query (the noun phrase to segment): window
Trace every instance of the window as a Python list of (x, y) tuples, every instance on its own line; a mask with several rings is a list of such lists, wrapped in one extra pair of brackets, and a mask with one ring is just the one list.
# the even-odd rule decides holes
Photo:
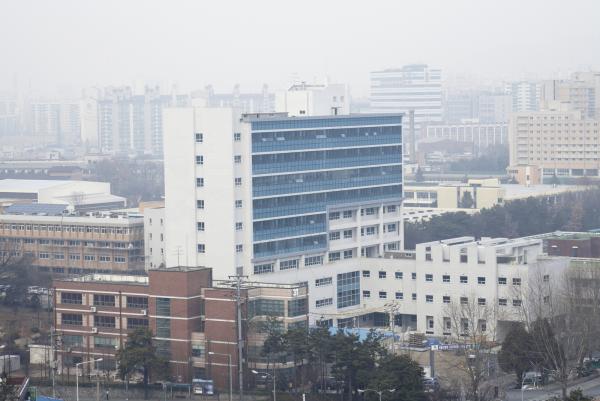
[(443, 303), (448, 304), (450, 303), (450, 296), (443, 296)]
[(396, 224), (394, 223), (390, 224), (387, 224), (387, 227), (386, 228), (388, 233), (391, 232), (396, 232)]
[(433, 275), (431, 274), (426, 274), (425, 277), (426, 282), (433, 282)]
[(196, 202), (198, 210), (199, 209), (204, 209), (204, 200), (198, 200)]
[(379, 299), (387, 299), (387, 292), (383, 291), (379, 291)]
[(371, 294), (372, 293), (368, 290), (363, 290), (362, 293), (363, 298), (370, 298)]
[(197, 252), (200, 253), (205, 253), (205, 244), (197, 244)]
[(321, 256), (312, 256), (310, 257), (305, 257), (305, 261), (304, 262), (305, 266), (322, 265), (323, 263), (323, 257)]
[(235, 249), (237, 253), (239, 253), (243, 252), (243, 245), (241, 244), (236, 244), (236, 245)]
[(385, 279), (387, 275), (385, 271), (379, 271), (378, 274), (380, 279)]
[(171, 323), (170, 319), (158, 318), (156, 320), (156, 337), (163, 338), (170, 338), (171, 336)]
[(395, 213), (397, 209), (398, 208), (394, 205), (389, 205), (391, 206), (387, 206), (387, 213)]
[(205, 351), (205, 349), (204, 344), (200, 343), (192, 343), (192, 352), (191, 350), (192, 357), (201, 357), (204, 355)]
[(83, 345), (83, 336), (79, 335), (74, 335), (62, 334), (61, 338), (62, 340), (63, 345), (69, 348), (74, 347), (82, 347)]
[(95, 255), (93, 255), (85, 254), (84, 256), (84, 260), (87, 261), (95, 261)]
[(127, 318), (127, 329), (131, 329), (148, 327), (149, 324), (148, 319), (131, 318)]
[(468, 298), (466, 297), (460, 297), (460, 304), (465, 305), (469, 304), (468, 303)]
[(417, 300), (417, 295), (416, 293), (412, 293), (411, 298), (414, 302), (415, 301)]
[[(269, 299), (262, 299), (258, 298), (260, 299), (253, 300), (248, 303), (248, 314), (250, 318), (257, 316), (279, 316), (281, 317), (285, 315), (285, 306), (283, 300)], [(283, 324), (282, 322), (279, 323)]]
[(402, 280), (403, 278), (403, 272), (395, 272), (395, 279), (397, 279)]
[(513, 306), (518, 307), (520, 307), (522, 305), (522, 301), (518, 299), (514, 299), (513, 302)]
[(95, 315), (94, 318), (94, 326), (98, 327), (113, 328), (115, 327), (115, 317), (111, 316)]
[(402, 300), (404, 299), (403, 292), (396, 292), (395, 295), (395, 299), (398, 300)]
[(315, 281), (315, 286), (318, 287), (328, 286), (332, 284), (332, 277), (327, 277), (323, 278), (317, 279)]
[(62, 253), (54, 253), (53, 255), (53, 259), (58, 260), (64, 260), (65, 258), (64, 254)]
[(367, 278), (371, 277), (370, 276), (370, 271), (368, 270), (363, 270), (362, 273), (362, 277)]
[(549, 274), (545, 274), (543, 277), (543, 282), (545, 282), (545, 283), (549, 282), (549, 278), (550, 278)]
[(237, 222), (236, 221), (235, 226), (236, 231), (239, 231), (243, 229), (243, 223), (241, 222)]
[(242, 208), (243, 203), (242, 200), (235, 200), (235, 207), (238, 208)]
[(115, 256), (114, 259), (115, 262), (118, 263), (124, 263), (126, 262), (126, 258), (121, 256)]
[(486, 283), (486, 278), (484, 277), (478, 277), (478, 284), (483, 285)]
[(318, 308), (331, 305), (333, 304), (333, 299), (331, 298), (327, 298), (323, 299), (320, 299), (316, 300), (315, 304), (316, 308)]
[(147, 309), (148, 307), (148, 299), (144, 297), (128, 296), (126, 298), (126, 302), (127, 308), (132, 308)]
[(468, 282), (468, 277), (466, 276), (460, 276), (460, 283), (465, 284), (469, 283)]
[(412, 280), (416, 280), (417, 279), (417, 275), (414, 271), (412, 274), (411, 272), (411, 276)]
[(369, 236), (371, 235), (375, 235), (376, 231), (374, 226), (369, 226), (371, 227), (361, 228), (361, 236), (365, 236), (365, 235)]
[(371, 208), (367, 208), (361, 209), (361, 216), (366, 215), (372, 215), (376, 214), (377, 210), (378, 209), (373, 207)]
[(353, 250), (345, 250), (344, 252), (343, 250), (343, 255), (344, 259), (348, 259), (352, 258), (354, 254)]
[(201, 155), (197, 155), (196, 158), (196, 164), (199, 165), (203, 165), (204, 161), (203, 156)]
[(507, 283), (507, 278), (505, 277), (498, 277), (498, 284), (501, 285), (506, 285)]
[(258, 274), (271, 273), (274, 271), (274, 264), (272, 263), (266, 263), (268, 264), (264, 264), (254, 265), (254, 274)]
[(234, 133), (234, 141), (238, 142), (241, 141), (241, 133)]
[(336, 220), (340, 219), (340, 212), (330, 212), (329, 215), (329, 220)]
[(171, 302), (170, 298), (166, 298), (158, 297), (160, 298), (156, 298), (156, 314), (160, 316), (171, 316)]
[(61, 319), (62, 324), (65, 325), (82, 326), (82, 320), (83, 322), (82, 315), (80, 314), (64, 314), (63, 312)]
[(512, 281), (513, 285), (518, 286), (522, 285), (521, 284), (521, 278), (513, 278)]
[(115, 297), (114, 295), (94, 294), (93, 297), (93, 304), (96, 306), (109, 306), (114, 307), (115, 305)]
[(340, 260), (340, 252), (330, 252), (329, 255), (329, 262), (336, 261)]
[(203, 222), (197, 222), (197, 231), (205, 231), (205, 223)]
[(40, 252), (39, 255), (39, 259), (49, 259), (50, 256), (49, 253), (45, 252)]
[(340, 238), (340, 233), (338, 230), (337, 232), (333, 232), (329, 233), (329, 240), (331, 241), (335, 240), (339, 240)]
[(204, 187), (204, 178), (198, 177), (200, 178), (196, 178), (196, 186), (199, 187)]
[(450, 283), (450, 275), (443, 275), (443, 282), (446, 283)]
[(478, 305), (481, 306), (485, 306), (486, 304), (486, 299), (484, 298), (478, 298)]
[(62, 292), (61, 295), (61, 303), (64, 304), (76, 304), (81, 305), (82, 303), (82, 294), (78, 293), (70, 293)]
[(235, 177), (234, 182), (235, 186), (241, 186), (242, 184), (242, 178), (240, 177)]
[(433, 301), (433, 295), (426, 295), (426, 302), (428, 303), (432, 303)]
[(202, 143), (203, 141), (203, 133), (196, 133), (195, 136), (195, 141), (198, 143)]
[(500, 298), (498, 301), (499, 306), (506, 306), (507, 304), (507, 299), (503, 298)]
[(286, 270), (293, 269), (297, 269), (299, 265), (299, 259), (295, 259), (291, 260), (281, 261), (279, 266), (280, 270)]
[(353, 237), (353, 235), (352, 230), (345, 230), (344, 229), (343, 234), (344, 239), (349, 239)]
[(350, 210), (345, 210), (347, 211), (343, 211), (343, 218), (352, 218), (353, 214), (354, 213)]
[(337, 308), (343, 308), (360, 304), (360, 272), (357, 271), (352, 272), (337, 274)]
[(94, 339), (94, 348), (110, 348), (114, 349), (117, 345), (117, 338), (107, 337), (99, 337), (95, 336)]
[(242, 159), (241, 155), (234, 155), (234, 163), (238, 164), (241, 163), (241, 159)]

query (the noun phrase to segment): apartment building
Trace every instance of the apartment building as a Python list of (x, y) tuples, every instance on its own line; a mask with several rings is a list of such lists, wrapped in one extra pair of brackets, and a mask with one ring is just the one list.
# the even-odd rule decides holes
[(491, 123), (485, 124), (475, 121), (456, 124), (427, 124), (421, 138), (425, 140), (449, 140), (459, 142), (469, 143), (473, 145), (472, 152), (477, 155), (481, 153), (491, 146), (508, 146), (508, 125), (505, 123)]
[(232, 108), (182, 108), (167, 110), (165, 124), (170, 134), (165, 142), (165, 213), (166, 263), (168, 267), (183, 264), (215, 267), (214, 276), (221, 279), (235, 273), (255, 275), (320, 266), (325, 268), (329, 261), (365, 257), (380, 257), (387, 251), (402, 249), (401, 203), (402, 189), (402, 114), (384, 114), (290, 117), (285, 113), (240, 115)]
[(496, 327), (500, 336), (508, 326), (504, 323), (516, 320), (529, 280), (542, 277), (546, 280), (559, 277), (569, 264), (569, 258), (546, 257), (543, 251), (543, 240), (536, 238), (509, 239), (501, 238), (487, 238), (477, 241), (471, 237), (463, 237), (428, 243), (418, 244), (414, 252), (390, 252), (384, 258), (372, 259), (342, 260), (328, 265), (328, 269), (310, 269), (271, 275), (267, 278), (282, 282), (302, 279), (307, 281), (310, 295), (310, 324), (326, 324), (339, 327), (389, 327), (391, 313), (398, 332), (416, 331), (439, 337), (447, 336), (452, 331), (448, 324), (450, 304), (476, 303), (481, 306), (498, 306), (497, 321), (484, 322), (491, 328)]
[[(57, 332), (60, 336), (62, 346), (58, 351), (58, 358), (64, 366), (97, 358), (104, 358), (98, 369), (116, 370), (116, 351), (125, 345), (128, 333), (139, 327), (149, 328), (153, 334), (157, 353), (169, 360), (171, 380), (190, 383), (192, 378), (211, 378), (219, 388), (227, 389), (229, 356), (235, 373), (233, 379), (236, 386), (239, 363), (238, 352), (236, 290), (230, 281), (213, 282), (211, 269), (178, 267), (166, 269), (150, 269), (147, 276), (139, 276), (112, 274), (92, 274), (70, 279), (54, 280), (56, 298), (55, 315)], [(245, 363), (242, 370), (246, 378), (250, 369), (264, 369), (268, 366), (259, 354), (265, 335), (258, 330), (259, 322), (270, 316), (277, 317), (283, 330), (297, 325), (306, 327), (308, 296), (306, 285), (284, 285), (244, 282), (241, 289), (243, 337), (242, 344)]]
[(537, 112), (516, 113), (512, 116), (509, 126), (509, 139), (510, 161), (508, 172), (516, 181), (522, 184), (536, 184), (555, 177), (598, 177), (600, 173), (600, 120), (594, 119), (585, 119), (579, 111), (571, 111), (568, 106), (558, 106)]
[(5, 257), (24, 258), (42, 271), (46, 271), (56, 274), (79, 274), (89, 272), (144, 272), (144, 227), (143, 218), (114, 213), (89, 216), (51, 215), (38, 208), (39, 214), (0, 215), (0, 246)]

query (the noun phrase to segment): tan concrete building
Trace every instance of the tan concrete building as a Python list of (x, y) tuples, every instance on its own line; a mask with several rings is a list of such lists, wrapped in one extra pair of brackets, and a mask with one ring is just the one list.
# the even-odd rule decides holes
[(466, 183), (453, 183), (434, 185), (423, 185), (414, 183), (405, 185), (403, 207), (434, 207), (444, 209), (456, 209), (460, 208), (469, 209), (479, 209), (493, 207), (494, 205), (503, 203), (505, 190), (500, 184), (498, 179), (493, 178), (491, 179), (471, 179)]
[(509, 127), (510, 166), (507, 171), (518, 183), (530, 185), (541, 183), (554, 177), (599, 177), (600, 167), (600, 122), (596, 119), (583, 119), (581, 111), (569, 111), (569, 106), (554, 104), (552, 109), (537, 112), (517, 113), (512, 116)]
[(76, 274), (96, 272), (100, 273), (117, 272), (144, 272), (144, 229), (143, 218), (114, 213), (97, 216), (39, 215), (0, 215), (0, 252), (7, 258), (26, 258), (29, 263), (43, 271), (47, 271), (56, 274)]

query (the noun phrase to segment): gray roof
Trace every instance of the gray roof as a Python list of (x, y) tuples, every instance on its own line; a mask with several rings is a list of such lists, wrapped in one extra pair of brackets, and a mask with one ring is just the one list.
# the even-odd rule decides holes
[(21, 204), (17, 203), (12, 205), (5, 209), (5, 214), (32, 215), (42, 215), (55, 216), (60, 215), (65, 213), (68, 205), (64, 204), (24, 203)]

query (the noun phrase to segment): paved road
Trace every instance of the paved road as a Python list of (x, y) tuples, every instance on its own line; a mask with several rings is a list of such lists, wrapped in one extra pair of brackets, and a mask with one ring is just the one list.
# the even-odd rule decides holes
[[(525, 390), (522, 395), (520, 389), (511, 389), (506, 392), (506, 401), (521, 401), (521, 397), (523, 396), (523, 400), (528, 401), (544, 401), (555, 396), (561, 396), (561, 390), (559, 386), (558, 389), (555, 383), (544, 388), (536, 390)], [(568, 387), (568, 392), (578, 389), (583, 390), (584, 394), (593, 397), (600, 395), (600, 377), (596, 376), (586, 381), (576, 383)]]

